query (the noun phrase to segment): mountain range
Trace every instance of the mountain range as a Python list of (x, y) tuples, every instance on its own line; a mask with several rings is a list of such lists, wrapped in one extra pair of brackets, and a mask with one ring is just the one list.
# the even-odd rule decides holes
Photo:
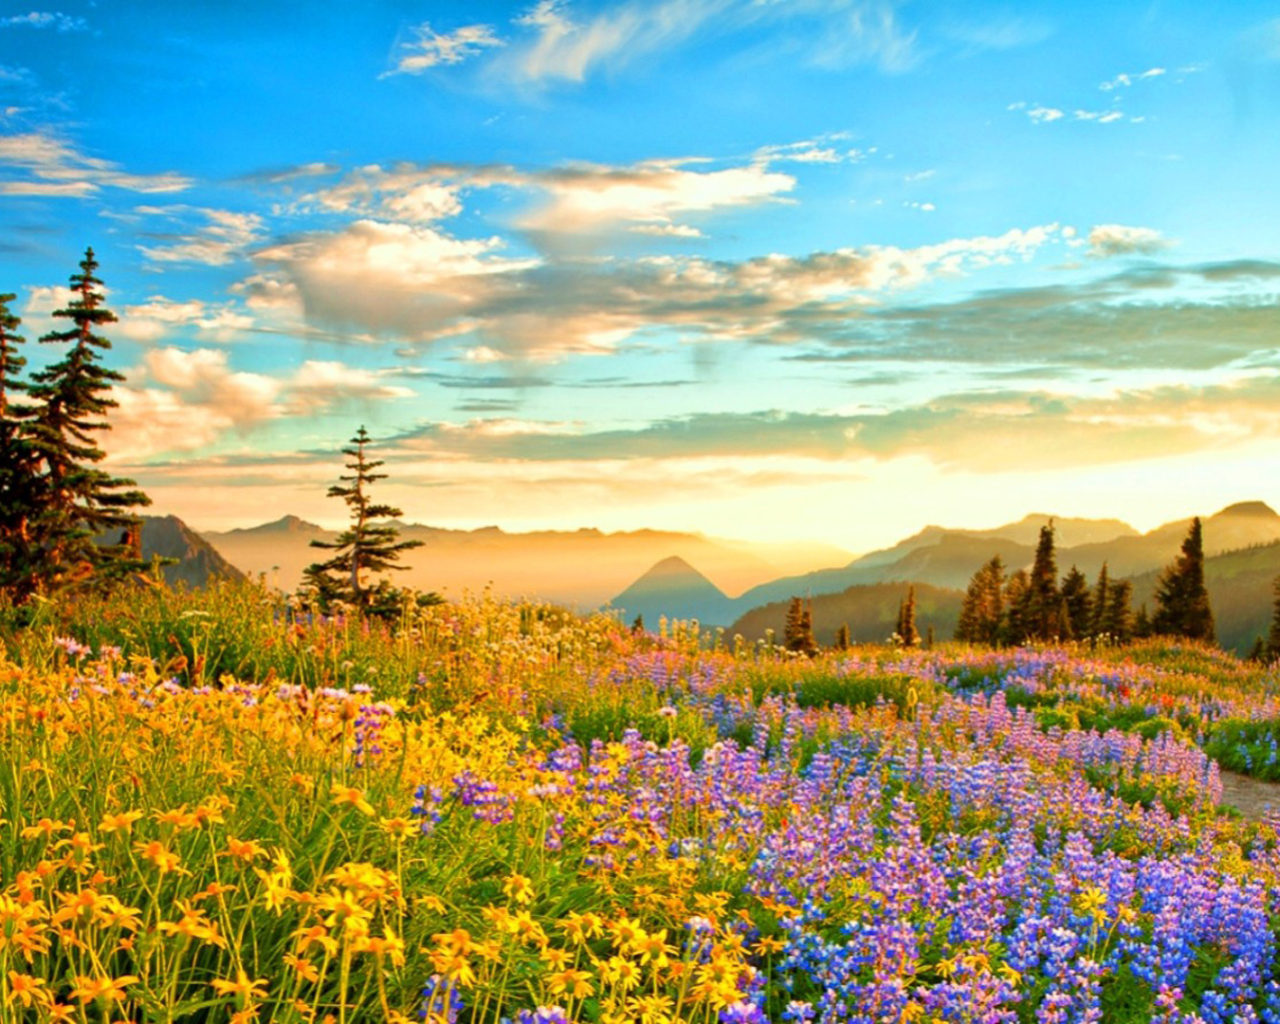
[[(921, 631), (932, 623), (939, 637), (950, 637), (966, 587), (974, 572), (994, 555), (1000, 555), (1009, 571), (1031, 566), (1040, 529), (1051, 517), (1033, 514), (1017, 522), (986, 530), (953, 530), (933, 525), (889, 548), (866, 554), (841, 566), (770, 580), (732, 598), (712, 586), (691, 564), (682, 566), (669, 562), (652, 569), (611, 601), (628, 618), (642, 613), (648, 623), (665, 614), (668, 618), (696, 618), (706, 626), (724, 626), (754, 640), (770, 629), (781, 632), (787, 602), (793, 595), (812, 599), (815, 633), (820, 642), (829, 642), (840, 623), (849, 623), (855, 639), (882, 639), (892, 632), (898, 605), (908, 585), (916, 585)], [(1280, 516), (1262, 501), (1234, 504), (1203, 520), (1207, 582), (1223, 646), (1246, 652), (1257, 635), (1266, 633), (1272, 612), (1271, 583), (1280, 572)], [(1074, 565), (1093, 580), (1105, 561), (1112, 578), (1132, 577), (1135, 605), (1152, 603), (1158, 573), (1177, 556), (1192, 520), (1176, 520), (1143, 534), (1119, 520), (1054, 519), (1056, 556), (1060, 574)]]
[[(396, 583), (453, 597), (490, 588), (509, 597), (537, 597), (584, 611), (600, 606), (659, 561), (680, 557), (715, 581), (713, 586), (735, 593), (769, 580), (850, 557), (848, 551), (820, 543), (757, 544), (671, 531), (643, 530), (607, 533), (596, 529), (511, 533), (494, 526), (471, 530), (454, 530), (399, 522), (401, 540), (418, 540), (422, 546), (405, 552), (401, 560), (407, 571), (395, 573)], [(291, 515), (253, 528), (203, 533), (203, 537), (230, 562), (251, 576), (263, 575), (268, 582), (285, 590), (297, 589), (306, 566), (326, 556), (309, 545), (312, 539), (331, 541), (338, 534)]]
[[(653, 628), (661, 617), (697, 620), (706, 627), (722, 626), (752, 639), (781, 630), (790, 597), (810, 598), (818, 641), (829, 643), (840, 624), (848, 623), (856, 640), (879, 640), (891, 633), (906, 586), (916, 585), (919, 629), (934, 628), (938, 637), (950, 637), (967, 583), (979, 566), (998, 553), (1010, 571), (1031, 565), (1039, 530), (1051, 517), (1037, 513), (1003, 526), (978, 530), (929, 526), (892, 546), (851, 559), (842, 549), (820, 544), (755, 544), (681, 532), (648, 530), (608, 533), (592, 529), (511, 533), (492, 527), (463, 531), (400, 523), (401, 537), (423, 542), (403, 559), (408, 568), (396, 582), (453, 597), (490, 587), (500, 595), (537, 597), (580, 609), (602, 606), (617, 609), (629, 621), (639, 615)], [(298, 587), (304, 567), (324, 554), (309, 546), (312, 539), (332, 540), (337, 533), (288, 514), (253, 528), (198, 534), (174, 516), (144, 518), (143, 552), (178, 560), (164, 570), (167, 580), (199, 587), (211, 579), (259, 576), (285, 591)], [(1203, 520), (1207, 583), (1222, 646), (1242, 652), (1267, 631), (1272, 613), (1272, 583), (1280, 571), (1280, 516), (1262, 501), (1233, 504)], [(1074, 564), (1092, 580), (1105, 562), (1112, 577), (1131, 579), (1135, 604), (1151, 607), (1159, 572), (1177, 556), (1191, 520), (1175, 520), (1144, 533), (1117, 519), (1053, 519), (1060, 574)]]

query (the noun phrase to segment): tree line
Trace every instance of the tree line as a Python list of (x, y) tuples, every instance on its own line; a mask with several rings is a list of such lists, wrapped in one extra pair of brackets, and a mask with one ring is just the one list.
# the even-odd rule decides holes
[(1093, 586), (1074, 564), (1059, 581), (1052, 520), (1041, 529), (1031, 570), (1019, 569), (1006, 577), (1003, 561), (996, 555), (973, 575), (966, 591), (954, 638), (960, 641), (996, 645), (1083, 640), (1121, 644), (1136, 638), (1161, 635), (1214, 642), (1215, 628), (1205, 581), (1202, 524), (1197, 516), (1193, 521), (1176, 560), (1163, 570), (1156, 589), (1154, 613), (1149, 616), (1145, 604), (1135, 612), (1131, 609), (1132, 587), (1128, 580), (1111, 580), (1105, 562)]
[[(1202, 522), (1194, 518), (1177, 556), (1159, 575), (1151, 613), (1144, 604), (1134, 610), (1132, 582), (1112, 578), (1105, 562), (1092, 584), (1075, 565), (1059, 577), (1052, 520), (1041, 529), (1032, 566), (1009, 573), (997, 554), (970, 577), (953, 637), (956, 641), (995, 646), (1082, 641), (1120, 645), (1144, 637), (1165, 636), (1215, 643), (1215, 625), (1206, 584)], [(782, 645), (796, 653), (813, 656), (820, 649), (813, 632), (811, 601), (793, 597), (788, 607)], [(910, 585), (900, 603), (892, 643), (907, 647), (933, 645), (932, 626), (924, 637), (917, 628), (915, 587)], [(1280, 659), (1280, 580), (1275, 579), (1273, 616), (1268, 637), (1259, 637), (1251, 655), (1256, 660)], [(850, 630), (846, 623), (836, 631), (833, 647), (838, 650), (850, 647)]]
[(22, 320), (10, 310), (15, 294), (0, 294), (0, 594), (16, 603), (77, 588), (107, 586), (146, 567), (140, 556), (140, 520), (134, 511), (151, 503), (133, 480), (113, 476), (98, 465), (106, 458), (96, 439), (110, 427), (103, 417), (118, 404), (110, 397), (112, 385), (125, 379), (121, 374), (102, 365), (102, 354), (112, 347), (100, 329), (118, 319), (105, 305), (102, 280), (96, 276), (98, 265), (90, 247), (70, 280), (71, 300), (51, 316), (70, 323), (39, 338), (39, 343), (62, 346), (61, 356), (41, 370), (25, 375), (24, 338), (18, 331)]

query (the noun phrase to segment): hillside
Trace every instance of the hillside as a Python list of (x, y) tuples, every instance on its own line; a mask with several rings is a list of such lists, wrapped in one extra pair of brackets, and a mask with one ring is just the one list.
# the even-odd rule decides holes
[[(841, 624), (848, 624), (854, 642), (882, 642), (894, 632), (900, 603), (908, 591), (905, 585), (882, 583), (850, 587), (840, 593), (817, 595), (811, 598), (814, 634), (819, 644), (831, 645)], [(932, 625), (938, 640), (949, 639), (954, 631), (963, 596), (961, 591), (916, 584), (916, 624), (923, 637)], [(753, 640), (761, 639), (770, 628), (779, 640), (783, 637), (788, 601), (779, 601), (752, 609), (735, 621), (729, 631)]]
[[(1075, 563), (1086, 574), (1095, 575), (1105, 560), (1112, 576), (1136, 576), (1159, 570), (1177, 556), (1191, 523), (1189, 518), (1170, 522), (1139, 536), (1119, 538), (1104, 544), (1089, 544), (1059, 551), (1058, 561), (1061, 568)], [(1232, 505), (1203, 520), (1204, 549), (1207, 557), (1259, 545), (1266, 545), (1280, 540), (1280, 516), (1263, 502), (1247, 502)]]
[[(147, 561), (156, 557), (175, 560), (174, 564), (164, 566), (162, 570), (165, 581), (170, 585), (183, 585), (193, 588), (202, 588), (214, 579), (241, 580), (245, 576), (219, 554), (217, 550), (179, 518), (171, 516), (142, 516), (141, 555)], [(98, 539), (98, 543), (117, 543), (122, 531), (114, 530)]]
[[(1267, 637), (1272, 617), (1274, 596), (1273, 585), (1280, 572), (1280, 541), (1205, 558), (1205, 576), (1220, 645), (1240, 655), (1247, 655), (1258, 636)], [(1133, 578), (1135, 606), (1145, 603), (1150, 611), (1153, 607), (1159, 572), (1153, 571)]]
[(612, 601), (613, 606), (621, 611), (625, 621), (630, 621), (640, 614), (650, 628), (656, 628), (660, 618), (695, 619), (705, 625), (726, 625), (732, 618), (732, 601), (708, 579), (681, 558), (673, 556), (658, 563)]
[[(849, 586), (894, 581), (926, 582), (940, 587), (963, 589), (974, 572), (994, 555), (999, 554), (1009, 570), (1028, 566), (1033, 559), (1036, 534), (1049, 517), (1038, 515), (986, 531), (950, 530), (932, 526), (890, 548), (868, 554), (842, 567), (772, 580), (743, 594), (735, 603), (740, 613), (754, 606), (785, 600), (791, 596), (838, 592)], [(1084, 520), (1054, 519), (1057, 542), (1057, 562), (1062, 572), (1074, 564), (1089, 576), (1095, 576), (1105, 561), (1113, 577), (1138, 575), (1161, 568), (1177, 556), (1191, 519), (1172, 521), (1142, 535), (1117, 520)], [(1280, 540), (1280, 517), (1262, 501), (1234, 504), (1203, 520), (1206, 551), (1209, 555)]]

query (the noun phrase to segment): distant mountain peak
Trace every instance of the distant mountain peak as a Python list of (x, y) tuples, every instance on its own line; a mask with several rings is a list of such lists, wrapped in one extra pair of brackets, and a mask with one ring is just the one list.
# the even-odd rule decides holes
[(1264, 502), (1259, 500), (1234, 503), (1219, 511), (1213, 518), (1236, 516), (1275, 518), (1280, 518), (1276, 511)]
[(286, 514), (277, 520), (262, 524), (256, 528), (262, 530), (285, 531), (319, 530), (320, 527), (293, 514)]
[(669, 556), (656, 563), (632, 584), (624, 593), (668, 588), (674, 584), (684, 588), (691, 586), (715, 592), (724, 596), (711, 580), (680, 556)]

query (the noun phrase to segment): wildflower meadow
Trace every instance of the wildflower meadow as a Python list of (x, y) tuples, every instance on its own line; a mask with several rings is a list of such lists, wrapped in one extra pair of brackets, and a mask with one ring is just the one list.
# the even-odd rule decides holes
[(1280, 818), (1222, 807), (1221, 770), (1276, 778), (1280, 693), (1275, 672), (1196, 645), (1154, 641), (1128, 648), (862, 647), (805, 658), (679, 624), (644, 634), (609, 618), (481, 597), (407, 611), (397, 622), (317, 614), (248, 585), (196, 593), (157, 591), (39, 608), (32, 621), (4, 626), (8, 654), (0, 666), (0, 1017), (7, 1022), (568, 1022), (900, 1022), (1279, 1021)]

